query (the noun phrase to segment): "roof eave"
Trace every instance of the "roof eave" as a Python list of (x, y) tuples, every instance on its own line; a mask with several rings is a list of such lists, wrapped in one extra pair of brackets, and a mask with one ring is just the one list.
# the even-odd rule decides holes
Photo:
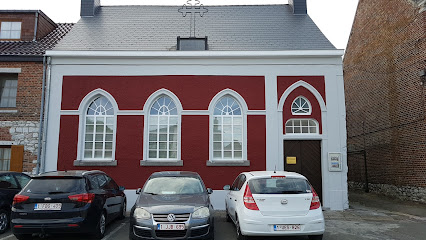
[(120, 58), (198, 58), (250, 58), (257, 57), (266, 58), (299, 57), (340, 57), (344, 55), (344, 50), (338, 49), (332, 49), (328, 50), (295, 50), (273, 51), (66, 51), (52, 50), (46, 51), (46, 56), (51, 57), (76, 58), (83, 57), (95, 58), (99, 57)]

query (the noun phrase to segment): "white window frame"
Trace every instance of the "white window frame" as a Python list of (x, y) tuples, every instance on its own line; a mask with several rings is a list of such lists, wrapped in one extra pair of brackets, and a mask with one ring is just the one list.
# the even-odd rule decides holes
[[(302, 96), (299, 96), (295, 98), (291, 104), (291, 107), (290, 105), (292, 115), (311, 115), (312, 113), (312, 106), (310, 102), (306, 97)], [(303, 99), (308, 105), (309, 110), (308, 111), (307, 113), (297, 113), (293, 112), (293, 104), (298, 100), (300, 99)]]
[[(103, 164), (108, 165), (107, 163), (115, 162), (113, 165), (116, 165), (116, 160), (115, 156), (116, 146), (117, 121), (118, 106), (113, 96), (104, 90), (102, 89), (96, 89), (85, 96), (81, 102), (79, 108), (79, 129), (78, 140), (77, 159), (73, 165), (85, 165), (85, 163), (89, 163), (100, 164), (96, 166), (102, 166)], [(86, 120), (86, 116), (87, 110), (89, 106), (93, 100), (101, 96), (102, 96), (108, 99), (112, 105), (114, 110), (113, 121), (113, 125), (112, 158), (110, 159), (84, 159), (84, 152), (85, 148), (84, 147)]]
[[(285, 135), (319, 135), (319, 123), (315, 119), (307, 118), (308, 119), (300, 118), (292, 118), (288, 120), (287, 120), (285, 124), (284, 123)], [(302, 133), (302, 131), (301, 129), (300, 133), (287, 133), (287, 123), (289, 123), (291, 121), (301, 121), (303, 120), (308, 121), (308, 126), (304, 126), (307, 127), (308, 127), (308, 133)], [(315, 127), (309, 125), (309, 121), (313, 121), (315, 124), (316, 133), (310, 133), (310, 127)], [(294, 123), (293, 125), (293, 130), (294, 128)], [(301, 128), (302, 128), (301, 124), (300, 127)]]
[[(5, 40), (19, 40), (21, 39), (22, 31), (22, 22), (20, 21), (4, 21), (0, 23), (0, 39)], [(17, 32), (18, 30), (11, 30), (13, 29), (8, 30), (4, 30), (4, 25), (8, 23), (11, 23), (11, 26), (14, 23), (19, 23), (19, 36), (18, 38), (12, 38), (12, 32)], [(3, 37), (2, 35), (7, 32), (9, 37)]]
[[(247, 116), (248, 108), (246, 103), (243, 97), (235, 91), (231, 89), (225, 89), (220, 92), (214, 96), (209, 105), (209, 162), (238, 162), (247, 161)], [(214, 122), (213, 124), (214, 116), (214, 110), (217, 103), (225, 96), (229, 96), (235, 99), (240, 106), (241, 110), (242, 124), (242, 138), (242, 158), (237, 160), (235, 159), (214, 159), (213, 154), (214, 149), (213, 147), (214, 139), (213, 141), (214, 127)]]
[[(181, 154), (181, 131), (182, 113), (183, 109), (180, 101), (176, 95), (172, 92), (166, 89), (159, 89), (150, 96), (145, 103), (144, 108), (144, 114), (145, 112), (144, 121), (144, 127), (143, 132), (144, 130), (143, 149), (143, 160), (141, 161), (141, 165), (150, 165), (151, 163), (154, 165), (165, 163), (167, 164), (171, 162), (178, 163), (178, 165), (182, 165)], [(176, 105), (178, 122), (177, 150), (177, 158), (170, 159), (168, 158), (162, 159), (164, 158), (155, 158), (153, 159), (149, 158), (149, 123), (150, 111), (152, 106), (156, 101), (158, 99), (163, 96), (166, 96), (172, 99), (175, 105)], [(173, 165), (172, 163), (168, 165)]]

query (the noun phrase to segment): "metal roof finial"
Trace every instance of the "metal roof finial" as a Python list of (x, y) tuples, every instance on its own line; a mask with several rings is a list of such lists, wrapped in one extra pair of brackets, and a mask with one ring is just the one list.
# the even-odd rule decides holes
[(190, 37), (195, 37), (195, 25), (196, 15), (194, 14), (198, 13), (202, 18), (204, 14), (208, 12), (208, 9), (206, 8), (201, 4), (200, 5), (200, 0), (187, 0), (186, 4), (183, 5), (178, 11), (178, 12), (182, 13), (183, 17), (186, 17), (187, 14), (190, 14), (191, 18), (190, 23)]

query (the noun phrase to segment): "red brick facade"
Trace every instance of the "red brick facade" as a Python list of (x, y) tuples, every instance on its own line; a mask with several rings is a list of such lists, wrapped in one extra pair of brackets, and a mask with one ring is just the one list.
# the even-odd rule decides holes
[(363, 183), (365, 179), (363, 155), (354, 151), (366, 150), (369, 183), (378, 185), (387, 184), (397, 188), (416, 187), (426, 188), (426, 132), (425, 107), (426, 93), (418, 72), (426, 68), (426, 11), (414, 1), (380, 0), (360, 0), (344, 60), (344, 74), (347, 116), (349, 181)]
[[(40, 116), (42, 86), (43, 66), (42, 62), (0, 62), (0, 68), (20, 68), (22, 72), (18, 74), (18, 83), (16, 104), (16, 108), (3, 108), (0, 110), (17, 110), (17, 113), (0, 112), (0, 121), (3, 127), (0, 127), (0, 141), (11, 141), (18, 142), (18, 144), (26, 146), (24, 153), (23, 166), (23, 172), (31, 172), (36, 164), (32, 162), (37, 159), (37, 148), (34, 147), (34, 142), (38, 137), (38, 124)], [(11, 127), (13, 127), (12, 134), (11, 131)]]
[[(36, 11), (25, 13), (24, 12), (20, 13), (4, 13), (0, 14), (0, 23), (4, 21), (9, 22), (22, 22), (21, 29), (21, 39), (19, 40), (26, 41), (32, 41), (34, 38), (34, 33), (36, 16), (36, 12)], [(42, 13), (38, 14), (37, 29), (37, 40), (41, 39), (54, 30), (58, 26)]]

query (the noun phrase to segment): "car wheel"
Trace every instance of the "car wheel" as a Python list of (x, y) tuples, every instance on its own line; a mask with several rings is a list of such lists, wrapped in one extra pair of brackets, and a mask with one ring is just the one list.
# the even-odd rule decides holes
[(4, 210), (0, 210), (0, 233), (3, 233), (8, 229), (10, 221), (8, 212)]
[(126, 216), (126, 199), (124, 199), (123, 206), (121, 210), (121, 212), (119, 218), (120, 219), (124, 219)]
[(105, 212), (102, 212), (97, 225), (96, 230), (94, 234), (95, 239), (102, 239), (104, 237), (106, 226), (106, 219)]
[(248, 237), (242, 234), (241, 231), (239, 221), (237, 217), (236, 221), (236, 225), (237, 239), (240, 240), (248, 240)]
[(323, 239), (323, 235), (310, 235), (307, 237), (311, 240), (322, 240)]
[(14, 234), (17, 239), (20, 240), (25, 240), (32, 239), (32, 235), (30, 234)]

